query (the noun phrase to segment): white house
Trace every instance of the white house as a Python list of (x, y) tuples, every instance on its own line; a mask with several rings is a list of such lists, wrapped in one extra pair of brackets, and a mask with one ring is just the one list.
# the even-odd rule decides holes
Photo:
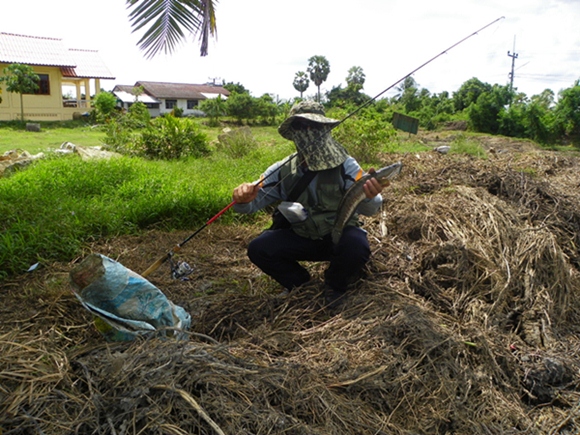
[(175, 108), (182, 108), (184, 116), (195, 114), (201, 101), (208, 99), (220, 97), (226, 100), (230, 92), (221, 86), (213, 84), (194, 84), (139, 81), (132, 86), (124, 85), (116, 85), (112, 92), (117, 97), (124, 108), (128, 108), (136, 100), (132, 90), (139, 87), (143, 87), (143, 92), (138, 99), (146, 104), (152, 116), (158, 116), (170, 112)]

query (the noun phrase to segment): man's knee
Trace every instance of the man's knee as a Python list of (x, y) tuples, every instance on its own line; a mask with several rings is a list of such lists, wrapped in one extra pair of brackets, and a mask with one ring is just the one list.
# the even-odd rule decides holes
[(264, 258), (265, 254), (265, 250), (268, 246), (268, 244), (264, 242), (263, 237), (259, 236), (250, 241), (247, 248), (247, 254), (250, 260), (254, 263), (259, 262), (261, 258)]
[(360, 228), (356, 227), (347, 227), (343, 235), (339, 249), (339, 250), (353, 258), (361, 259), (363, 262), (367, 262), (370, 257), (370, 248), (366, 232)]
[(254, 264), (258, 264), (263, 259), (270, 259), (278, 256), (279, 254), (281, 242), (275, 238), (271, 231), (265, 231), (248, 243), (247, 253), (249, 258)]

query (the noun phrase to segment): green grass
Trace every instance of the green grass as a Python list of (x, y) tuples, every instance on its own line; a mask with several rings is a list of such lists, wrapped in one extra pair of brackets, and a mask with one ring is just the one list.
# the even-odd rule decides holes
[(485, 150), (480, 144), (473, 140), (470, 140), (468, 136), (464, 135), (461, 135), (455, 139), (450, 143), (451, 147), (450, 154), (467, 154), (479, 158), (484, 159), (488, 158), (487, 154)]
[(103, 141), (105, 134), (97, 127), (90, 126), (84, 121), (69, 121), (65, 122), (41, 122), (41, 132), (32, 132), (26, 131), (24, 125), (18, 122), (0, 122), (0, 156), (9, 150), (19, 149), (27, 151), (33, 154), (59, 148), (63, 142), (70, 142), (76, 145), (89, 147), (103, 145)]
[[(251, 127), (257, 146), (250, 148), (247, 155), (235, 158), (214, 146), (212, 154), (205, 158), (170, 161), (149, 160), (129, 157), (84, 161), (77, 155), (61, 155), (46, 152), (46, 157), (35, 161), (24, 169), (16, 171), (0, 179), (0, 280), (22, 273), (33, 263), (46, 261), (67, 261), (79, 255), (86, 243), (101, 238), (134, 233), (151, 228), (192, 230), (198, 228), (230, 203), (233, 188), (242, 182), (254, 182), (268, 166), (294, 151), (294, 145), (280, 137), (275, 127)], [(34, 153), (60, 147), (61, 143), (68, 141), (81, 146), (100, 145), (106, 135), (99, 129), (90, 127), (81, 122), (43, 123), (41, 133), (27, 132), (18, 123), (0, 123), (0, 151), (19, 148)], [(417, 152), (425, 150), (418, 143), (396, 140), (385, 147), (396, 152)], [(233, 219), (248, 222), (254, 218), (227, 213), (219, 219), (228, 223)], [(212, 141), (224, 130), (201, 126)], [(478, 153), (465, 144), (465, 152)]]
[[(230, 203), (233, 188), (242, 182), (256, 180), (266, 167), (290, 153), (294, 147), (287, 141), (274, 143), (269, 139), (270, 133), (262, 132), (261, 145), (244, 157), (233, 159), (216, 151), (208, 158), (171, 161), (155, 161), (129, 157), (84, 161), (78, 155), (48, 155), (45, 159), (37, 160), (26, 168), (0, 179), (0, 279), (23, 272), (38, 261), (69, 260), (78, 254), (86, 242), (100, 238), (132, 233), (148, 228), (187, 229), (197, 228)], [(219, 219), (227, 222), (234, 218), (234, 213), (227, 213)], [(243, 220), (252, 218), (236, 217)]]

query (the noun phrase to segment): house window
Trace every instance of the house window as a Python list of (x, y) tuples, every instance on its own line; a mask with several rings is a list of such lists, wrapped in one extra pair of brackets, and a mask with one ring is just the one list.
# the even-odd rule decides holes
[(177, 100), (170, 99), (166, 99), (168, 100), (165, 100), (165, 108), (168, 109), (172, 109), (176, 107), (177, 105)]
[(50, 95), (50, 90), (49, 75), (47, 74), (37, 74), (38, 78), (39, 76), (39, 80), (37, 83), (38, 87), (33, 93), (33, 94), (40, 95)]
[(193, 109), (198, 106), (199, 102), (198, 100), (187, 100), (187, 109)]

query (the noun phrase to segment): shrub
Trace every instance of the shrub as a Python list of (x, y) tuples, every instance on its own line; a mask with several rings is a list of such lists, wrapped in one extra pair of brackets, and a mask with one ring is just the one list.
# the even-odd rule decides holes
[(134, 149), (135, 135), (130, 128), (129, 129), (124, 121), (125, 117), (121, 117), (119, 120), (111, 119), (104, 124), (103, 129), (105, 133), (105, 149), (125, 154), (130, 154)]
[(127, 123), (130, 128), (142, 128), (147, 126), (151, 118), (149, 111), (144, 103), (138, 101), (134, 103), (129, 107), (127, 115), (125, 118)]
[[(391, 123), (387, 121), (381, 114), (371, 110), (372, 111), (364, 111), (357, 115), (350, 118), (336, 128), (333, 134), (334, 138), (342, 144), (353, 157), (361, 163), (371, 163), (376, 162), (380, 152), (388, 151), (389, 143), (390, 139), (394, 137), (396, 133)], [(339, 116), (341, 111), (333, 111), (328, 115), (334, 118), (341, 119), (345, 116)]]
[(246, 156), (252, 151), (257, 149), (258, 145), (252, 134), (251, 130), (248, 126), (230, 131), (220, 135), (217, 142), (216, 149), (231, 158), (240, 158)]
[(166, 115), (152, 121), (147, 128), (141, 135), (138, 141), (137, 147), (138, 153), (146, 157), (156, 159), (177, 159), (188, 156), (192, 156), (198, 158), (203, 156), (209, 154), (208, 137), (201, 131), (199, 126), (194, 120), (187, 118), (176, 118), (170, 115)]
[(96, 95), (93, 103), (95, 108), (94, 112), (95, 120), (98, 122), (103, 122), (108, 119), (112, 117), (116, 111), (117, 99), (112, 93), (108, 92), (101, 92)]
[(199, 109), (205, 113), (209, 118), (209, 125), (214, 127), (219, 125), (219, 119), (226, 114), (225, 100), (222, 99), (220, 94), (218, 97), (213, 99), (209, 99), (201, 102)]
[(240, 94), (233, 92), (226, 101), (225, 107), (228, 115), (234, 117), (239, 124), (243, 124), (244, 120), (254, 119), (256, 110), (256, 99), (245, 93)]
[(173, 108), (171, 112), (171, 115), (177, 118), (179, 118), (183, 117), (184, 110), (181, 108), (176, 106), (176, 107)]

